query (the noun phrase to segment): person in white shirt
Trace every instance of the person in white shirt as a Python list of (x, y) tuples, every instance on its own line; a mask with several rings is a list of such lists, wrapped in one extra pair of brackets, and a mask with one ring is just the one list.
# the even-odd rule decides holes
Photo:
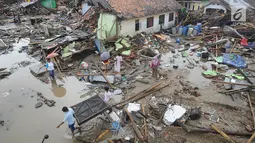
[(120, 73), (121, 67), (121, 62), (123, 62), (123, 59), (121, 55), (119, 53), (118, 56), (116, 58), (115, 67), (115, 71), (116, 73)]
[(73, 138), (74, 136), (74, 132), (76, 129), (80, 129), (77, 127), (75, 127), (75, 122), (74, 113), (75, 113), (73, 109), (71, 108), (67, 108), (66, 106), (62, 108), (62, 110), (65, 114), (63, 122), (56, 127), (58, 128), (66, 122), (68, 123), (68, 127), (69, 127), (72, 133)]
[(55, 78), (54, 73), (54, 64), (53, 63), (49, 58), (46, 64), (46, 68), (49, 73), (49, 75), (53, 80)]
[(109, 87), (107, 85), (105, 88), (104, 101), (107, 102), (111, 99), (112, 95), (113, 94), (109, 91)]

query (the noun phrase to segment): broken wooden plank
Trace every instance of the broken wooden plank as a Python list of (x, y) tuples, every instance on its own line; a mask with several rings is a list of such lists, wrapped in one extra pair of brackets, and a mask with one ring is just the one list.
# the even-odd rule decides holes
[(232, 94), (246, 91), (250, 91), (252, 89), (250, 88), (241, 88), (243, 89), (232, 90), (224, 91), (220, 91), (219, 93), (226, 94), (229, 95), (227, 94)]
[(126, 99), (116, 104), (116, 105), (124, 103), (127, 101), (131, 100), (131, 99), (136, 97), (142, 94), (150, 91), (162, 84), (162, 82), (160, 82), (152, 86), (151, 87), (144, 90)]
[[(148, 135), (148, 133), (147, 135), (148, 131), (146, 119), (147, 118), (143, 117), (144, 123), (143, 127), (144, 125), (144, 138), (147, 139)], [(146, 115), (145, 108), (144, 104), (142, 104), (142, 109), (143, 115)]]
[(62, 79), (64, 76), (61, 71), (55, 59), (56, 58), (52, 58), (53, 62), (57, 67), (59, 73), (60, 73)]
[(149, 84), (149, 81), (142, 79), (136, 79), (136, 81), (141, 82), (139, 83)]
[(101, 74), (110, 86), (112, 89), (113, 87), (113, 86), (110, 82), (106, 76), (103, 72), (98, 66), (95, 62), (93, 62), (96, 67), (100, 72)]
[(250, 97), (250, 93), (249, 92), (247, 96), (248, 98), (249, 104), (252, 115), (253, 119), (253, 127), (255, 130), (255, 116), (253, 108)]
[(132, 127), (138, 138), (142, 141), (144, 140), (144, 138), (137, 126), (136, 123), (135, 123), (133, 118), (130, 112), (125, 108), (125, 110), (127, 114), (130, 119)]
[(212, 82), (220, 83), (225, 84), (230, 84), (235, 85), (244, 86), (255, 87), (255, 85), (248, 84), (238, 83), (227, 82), (216, 80), (212, 80)]
[[(182, 123), (181, 123), (182, 125), (181, 126), (186, 132), (191, 133), (213, 133), (218, 134), (218, 132), (214, 130), (211, 129), (199, 128), (189, 126)], [(221, 130), (228, 135), (231, 135), (242, 136), (248, 137), (252, 136), (252, 133), (246, 132), (235, 132), (227, 130)], [(179, 126), (180, 126), (179, 123), (180, 122), (177, 122)]]
[[(83, 77), (84, 76), (101, 76), (103, 74), (94, 73), (96, 74), (80, 74), (78, 73), (75, 75)], [(125, 75), (125, 73), (107, 73), (107, 75), (120, 75), (118, 74), (122, 75)]]
[(137, 101), (141, 99), (146, 97), (147, 96), (148, 96), (153, 93), (162, 89), (168, 86), (170, 84), (168, 84), (164, 85), (163, 87), (161, 87), (154, 89), (153, 90), (140, 95), (141, 96), (137, 96), (129, 100), (126, 100), (121, 103), (122, 104), (118, 104), (117, 103), (116, 108), (121, 108), (127, 104), (131, 102)]
[(238, 68), (238, 72), (240, 72), (243, 77), (244, 75), (244, 77), (249, 83), (253, 85), (253, 83), (247, 76), (240, 68)]

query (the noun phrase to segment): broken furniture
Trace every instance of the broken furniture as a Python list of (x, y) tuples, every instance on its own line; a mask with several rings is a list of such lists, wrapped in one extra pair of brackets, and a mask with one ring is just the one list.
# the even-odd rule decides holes
[(81, 125), (97, 116), (100, 114), (103, 114), (105, 111), (110, 110), (111, 112), (111, 107), (104, 102), (98, 95), (96, 95), (73, 106), (71, 106), (75, 113), (76, 119), (79, 125)]

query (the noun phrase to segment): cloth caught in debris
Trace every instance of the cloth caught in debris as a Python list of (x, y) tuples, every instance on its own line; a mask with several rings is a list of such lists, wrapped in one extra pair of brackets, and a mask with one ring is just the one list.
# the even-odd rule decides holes
[(246, 63), (244, 59), (239, 55), (231, 54), (224, 54), (223, 57), (223, 63), (226, 64), (239, 68), (244, 68), (246, 67)]
[[(213, 70), (208, 70), (202, 73), (205, 77), (211, 78), (209, 77), (214, 77), (219, 75), (219, 73)], [(234, 77), (239, 80), (244, 80), (244, 77), (240, 75), (234, 74), (221, 74), (227, 77)]]
[(223, 56), (220, 56), (215, 58), (216, 62), (221, 63), (223, 63)]
[(139, 111), (141, 108), (140, 104), (133, 103), (129, 103), (128, 106), (127, 110), (130, 112), (134, 111), (135, 112)]
[(234, 77), (239, 80), (244, 80), (245, 78), (246, 77), (234, 74), (225, 74), (226, 77)]
[(208, 70), (202, 73), (203, 75), (209, 77), (207, 76), (213, 77), (218, 75), (216, 71)]
[(189, 55), (187, 51), (184, 51), (180, 54), (182, 54), (182, 57), (188, 57)]
[(167, 111), (165, 112), (164, 119), (165, 124), (170, 126), (172, 124), (178, 119), (179, 119), (186, 113), (186, 109), (178, 105), (169, 105)]
[(109, 59), (110, 57), (110, 53), (108, 52), (104, 52), (100, 55), (100, 59), (103, 61), (105, 61)]
[(124, 55), (129, 56), (131, 55), (131, 50), (126, 50), (128, 51), (124, 51), (120, 54)]

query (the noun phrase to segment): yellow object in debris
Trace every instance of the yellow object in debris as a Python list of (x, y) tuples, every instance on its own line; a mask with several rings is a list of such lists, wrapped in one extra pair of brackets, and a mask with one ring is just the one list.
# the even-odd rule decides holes
[(96, 140), (97, 141), (99, 141), (103, 136), (107, 134), (110, 130), (106, 129), (108, 130), (106, 130), (101, 134), (99, 136)]

